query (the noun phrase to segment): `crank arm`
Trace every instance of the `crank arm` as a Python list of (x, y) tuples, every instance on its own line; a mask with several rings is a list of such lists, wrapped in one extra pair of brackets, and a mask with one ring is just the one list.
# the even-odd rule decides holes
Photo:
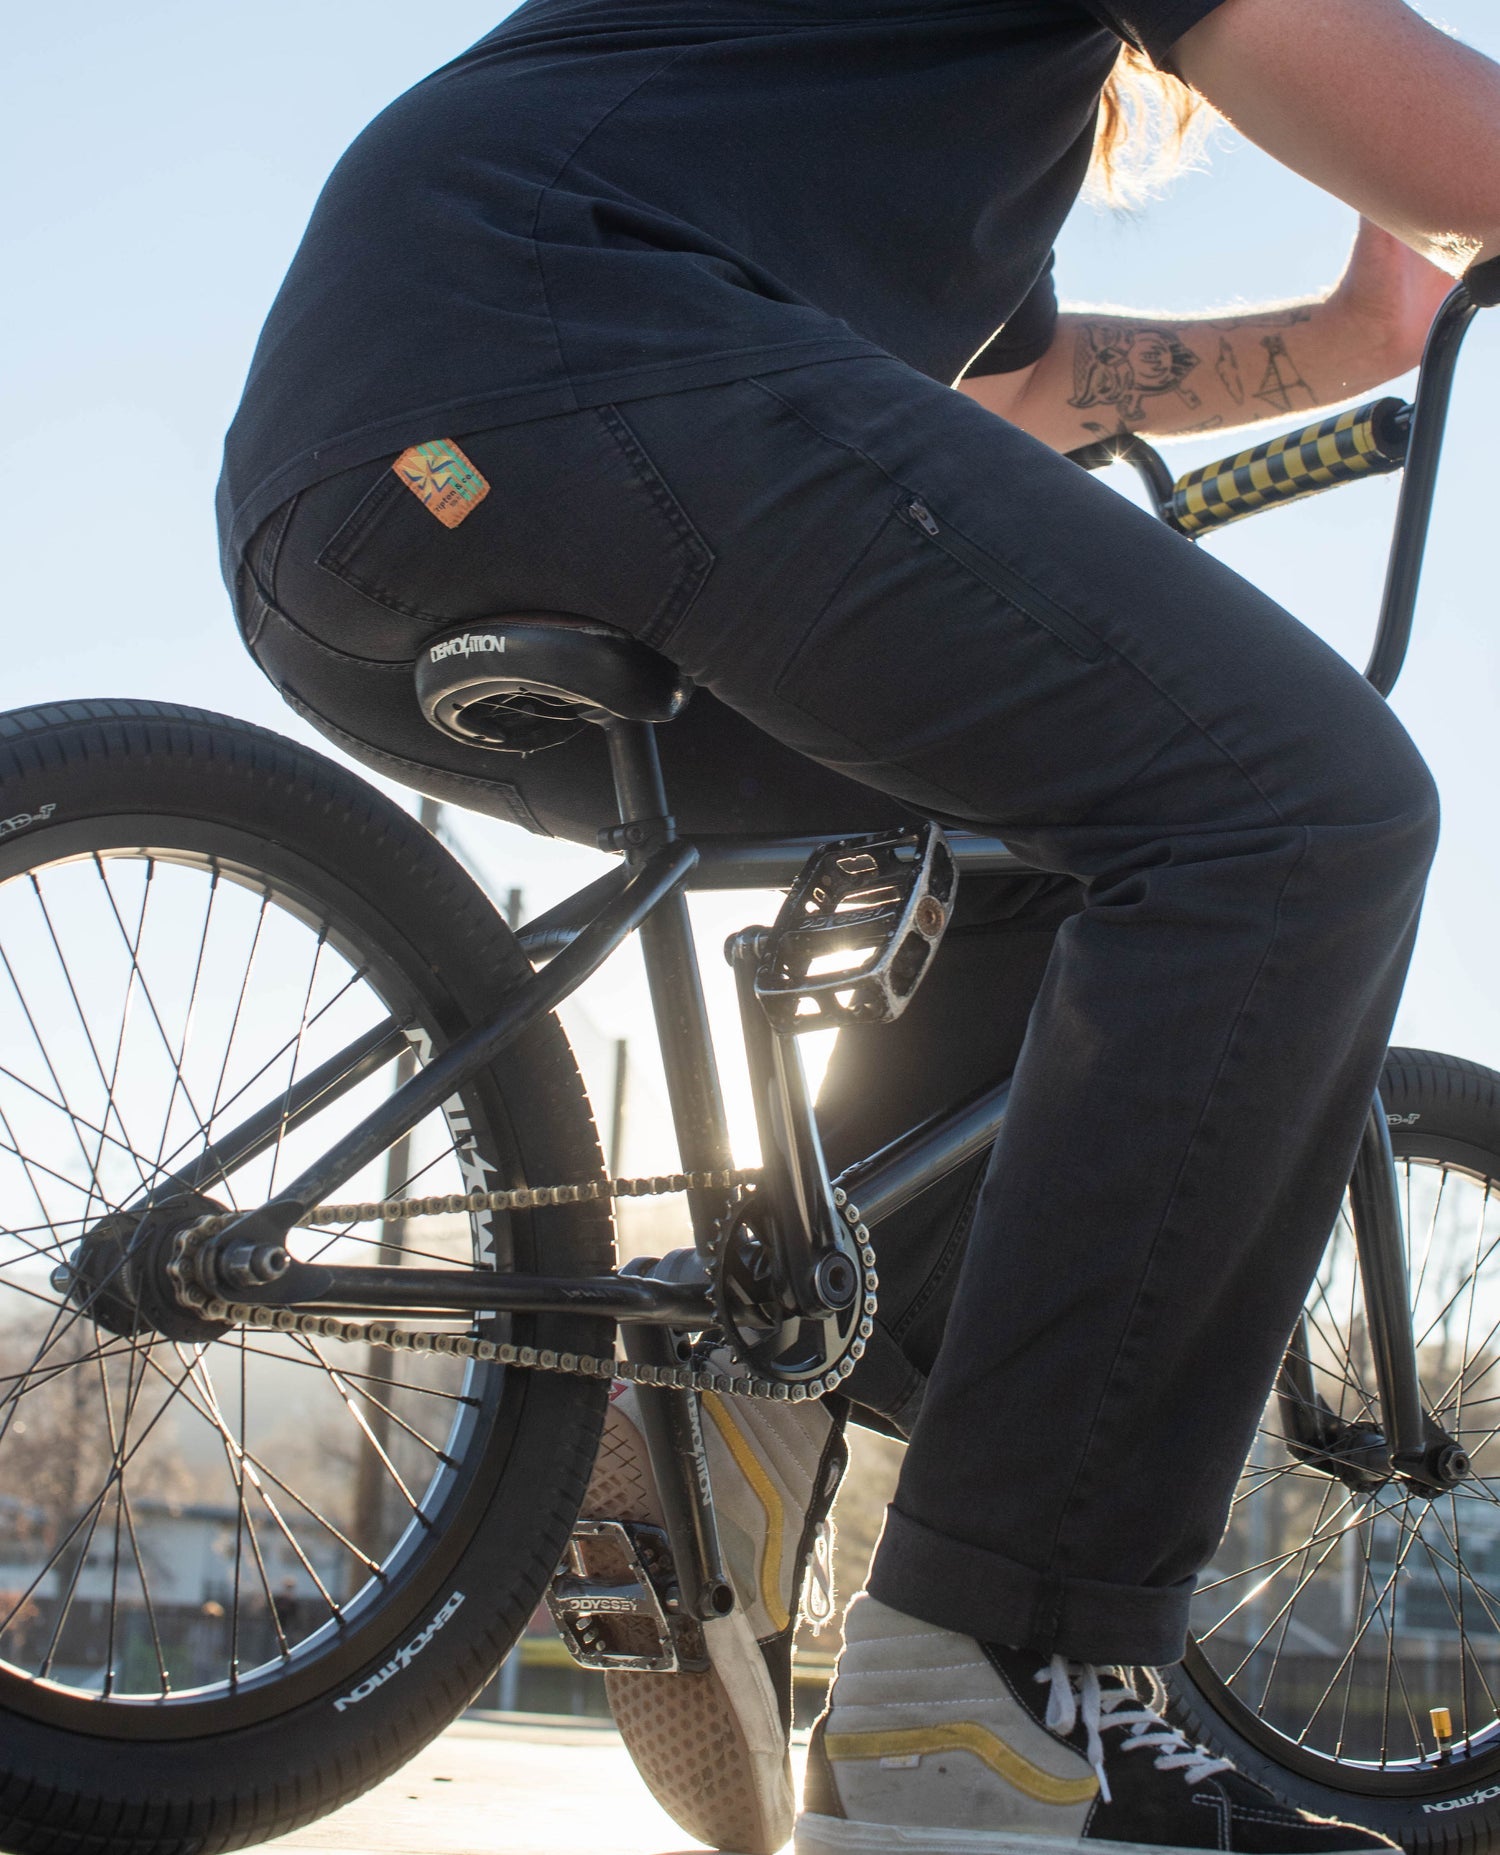
[[(640, 1422), (662, 1508), (664, 1525), (670, 1543), (682, 1605), (689, 1616), (705, 1621), (726, 1616), (734, 1609), (735, 1597), (723, 1562), (708, 1471), (699, 1400), (694, 1391), (641, 1386), (638, 1391)], [(680, 1362), (672, 1334), (638, 1325), (625, 1331), (624, 1346), (628, 1360), (668, 1368)]]
[(772, 1029), (755, 991), (756, 973), (761, 959), (764, 930), (751, 929), (732, 937), (726, 950), (735, 975), (763, 1158), (763, 1182), (759, 1189), (772, 1212), (787, 1286), (799, 1312), (815, 1319), (848, 1307), (859, 1289), (858, 1250), (835, 1201), (795, 1037)]

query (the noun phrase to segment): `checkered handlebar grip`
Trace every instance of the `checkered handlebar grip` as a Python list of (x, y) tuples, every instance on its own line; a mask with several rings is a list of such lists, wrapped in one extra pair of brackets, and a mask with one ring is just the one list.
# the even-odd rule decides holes
[(1196, 536), (1277, 504), (1313, 495), (1346, 482), (1396, 471), (1404, 464), (1409, 436), (1411, 407), (1390, 396), (1186, 474), (1176, 482), (1164, 513), (1181, 532)]

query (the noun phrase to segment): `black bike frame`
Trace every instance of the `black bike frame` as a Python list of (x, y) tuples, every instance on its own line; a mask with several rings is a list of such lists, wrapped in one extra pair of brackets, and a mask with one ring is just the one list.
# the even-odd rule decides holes
[[(541, 968), (520, 985), (493, 1022), (472, 1030), (407, 1081), (269, 1204), (240, 1218), (215, 1242), (216, 1255), (236, 1261), (235, 1298), (314, 1309), (385, 1311), (571, 1311), (610, 1316), (640, 1336), (627, 1344), (636, 1355), (667, 1358), (668, 1328), (699, 1330), (714, 1323), (706, 1253), (732, 1198), (728, 1190), (689, 1194), (698, 1269), (678, 1267), (673, 1281), (634, 1273), (585, 1278), (520, 1276), (478, 1271), (355, 1268), (294, 1263), (274, 1281), (255, 1287), (255, 1258), (281, 1243), (294, 1224), (493, 1060), (523, 1031), (572, 992), (639, 929), (682, 1163), (687, 1171), (724, 1171), (733, 1164), (685, 897), (689, 890), (785, 886), (822, 839), (679, 838), (668, 811), (652, 727), (635, 722), (607, 726), (620, 823), (607, 837), (624, 854), (622, 864), (521, 929), (520, 945)], [(1419, 1395), (1400, 1214), (1383, 1110), (1377, 1097), (1355, 1181), (1360, 1230), (1359, 1253), (1390, 1461), (1408, 1476), (1424, 1480), (1448, 1439), (1435, 1432)], [(1458, 349), (1480, 301), (1461, 284), (1435, 319), (1411, 413), (1409, 451), (1369, 680), (1388, 695), (1407, 653)], [(983, 1090), (848, 1169), (830, 1184), (872, 1226), (993, 1142), (1004, 1116), (1009, 1081)], [(303, 1119), (362, 1080), (402, 1044), (399, 1027), (389, 1023), (366, 1034), (297, 1087), (294, 1113)], [(698, 1614), (717, 1614), (723, 1595), (711, 1520), (692, 1499)], [(956, 831), (949, 840), (959, 870), (1021, 870), (1024, 866), (996, 839)], [(275, 1135), (256, 1118), (229, 1136), (193, 1172), (194, 1183), (215, 1173), (229, 1149), (241, 1163)], [(1151, 447), (1131, 438), (1118, 446), (1118, 457), (1139, 467), (1164, 518), (1171, 474)], [(674, 1404), (661, 1443), (692, 1441), (688, 1412)], [(688, 1521), (680, 1510), (673, 1518), (686, 1546)], [(1302, 1398), (1300, 1381), (1283, 1393)]]

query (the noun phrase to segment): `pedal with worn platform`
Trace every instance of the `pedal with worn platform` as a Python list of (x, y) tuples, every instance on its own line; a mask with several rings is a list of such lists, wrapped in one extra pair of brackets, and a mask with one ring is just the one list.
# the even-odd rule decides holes
[(754, 992), (773, 1028), (791, 1034), (852, 1024), (890, 1021), (902, 1014), (922, 980), (951, 917), (958, 872), (943, 832), (929, 822), (908, 832), (874, 834), (828, 843), (814, 853), (794, 883), (771, 929), (762, 938)]
[(701, 1671), (709, 1666), (696, 1620), (676, 1612), (677, 1588), (667, 1536), (663, 1529), (641, 1523), (580, 1519), (575, 1524), (563, 1561), (547, 1589), (546, 1602), (557, 1630), (575, 1663), (588, 1669), (670, 1673)]

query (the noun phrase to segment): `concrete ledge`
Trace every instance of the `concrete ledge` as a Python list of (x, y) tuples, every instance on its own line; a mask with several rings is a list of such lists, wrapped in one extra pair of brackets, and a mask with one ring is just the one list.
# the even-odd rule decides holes
[(265, 1846), (278, 1851), (340, 1851), (342, 1855), (647, 1855), (671, 1855), (700, 1849), (660, 1810), (639, 1779), (618, 1735), (607, 1722), (565, 1716), (493, 1714), (465, 1716), (393, 1778), (336, 1814)]

